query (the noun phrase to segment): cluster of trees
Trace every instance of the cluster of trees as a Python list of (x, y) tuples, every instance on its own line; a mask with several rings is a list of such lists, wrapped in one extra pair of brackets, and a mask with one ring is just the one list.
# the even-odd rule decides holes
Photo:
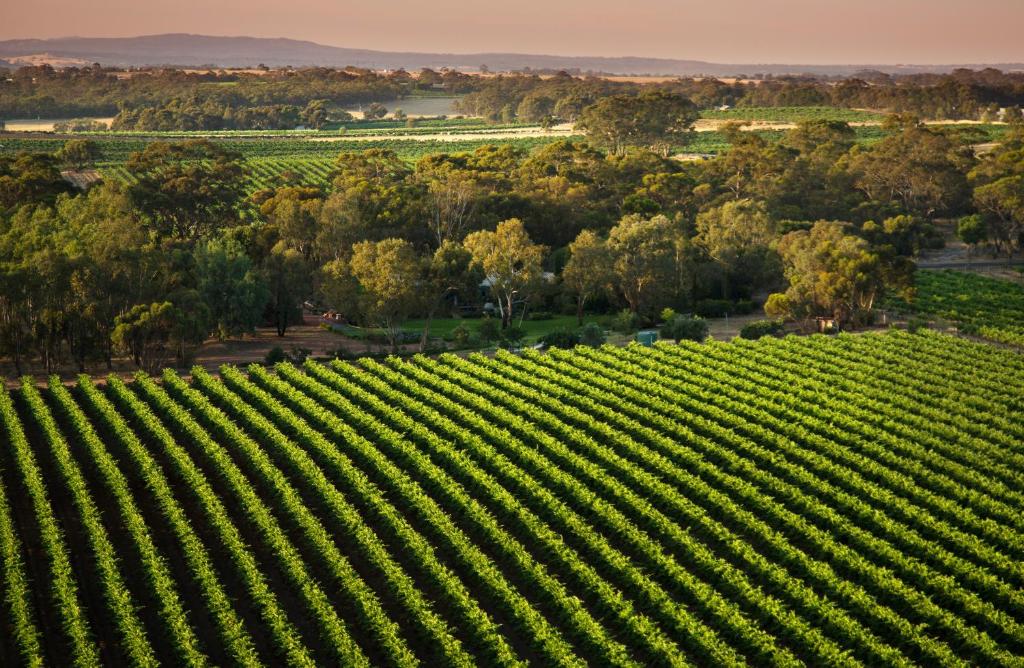
[(867, 72), (837, 81), (809, 76), (778, 77), (755, 81), (740, 79), (730, 82), (713, 79), (681, 79), (659, 83), (612, 82), (598, 77), (575, 77), (563, 72), (547, 79), (536, 75), (505, 75), (483, 80), (478, 90), (459, 100), (458, 107), (464, 113), (482, 116), (497, 122), (525, 121), (530, 122), (556, 121), (575, 122), (585, 108), (602, 98), (617, 95), (637, 95), (645, 91), (658, 90), (690, 98), (701, 109), (724, 105), (781, 107), (802, 106), (828, 106), (877, 109), (897, 113), (912, 113), (928, 119), (965, 119), (1000, 120), (999, 109), (1006, 109), (1008, 117), (1020, 116), (1020, 107), (1024, 105), (1024, 72), (1005, 72), (989, 68), (977, 71), (960, 69), (946, 75), (889, 75), (878, 72)]
[[(53, 117), (112, 116), (124, 109), (163, 108), (173, 100), (195, 100), (200, 105), (209, 102), (221, 109), (289, 105), (302, 109), (312, 100), (325, 100), (336, 106), (346, 106), (400, 98), (416, 85), (416, 80), (405, 72), (382, 74), (354, 68), (339, 69), (329, 68), (283, 69), (255, 73), (243, 71), (199, 72), (170, 69), (135, 70), (127, 71), (98, 66), (56, 69), (47, 64), (0, 72), (0, 117)], [(444, 81), (460, 79), (466, 75), (446, 75)]]
[[(732, 149), (714, 160), (678, 163), (647, 147), (603, 151), (584, 142), (558, 141), (529, 154), (510, 145), (481, 147), (472, 153), (427, 155), (412, 165), (381, 148), (340, 155), (328, 188), (287, 183), (249, 195), (240, 159), (214, 142), (150, 143), (125, 164), (134, 177), (129, 185), (106, 183), (76, 194), (60, 176), (60, 157), (28, 154), (0, 159), (0, 355), (40, 359), (47, 365), (109, 359), (120, 349), (145, 366), (176, 358), (181, 363), (205, 336), (236, 336), (263, 322), (284, 333), (305, 300), (315, 300), (357, 324), (383, 327), (394, 345), (406, 339), (401, 325), (412, 316), (427, 319), (420, 341), (427, 344), (431, 318), (490, 305), (505, 328), (528, 309), (577, 313), (623, 311), (622, 318), (635, 325), (656, 323), (667, 307), (677, 312), (737, 312), (740, 303), (765, 300), (769, 314), (806, 322), (821, 315), (846, 323), (866, 322), (881, 295), (910, 288), (913, 254), (935, 242), (934, 219), (961, 217), (960, 227), (976, 244), (989, 239), (1002, 250), (1019, 251), (1024, 220), (1024, 131), (1016, 127), (1004, 145), (978, 159), (963, 136), (902, 116), (891, 119), (891, 133), (873, 145), (857, 145), (847, 124), (828, 121), (806, 121), (776, 144), (733, 128)], [(84, 148), (67, 147), (64, 162)]]
[(280, 104), (264, 106), (235, 106), (193, 97), (186, 100), (174, 99), (158, 107), (123, 108), (114, 118), (110, 130), (163, 131), (213, 130), (289, 130), (301, 126), (317, 129), (332, 121), (351, 120), (351, 115), (342, 110), (332, 107), (327, 100), (312, 100), (303, 107), (287, 104)]
[(134, 158), (131, 167), (139, 181), (129, 188), (104, 183), (84, 193), (71, 193), (59, 173), (56, 156), (26, 155), (0, 160), (0, 211), (0, 353), (11, 358), (20, 370), (23, 360), (38, 359), (50, 370), (71, 360), (81, 369), (90, 361), (110, 361), (119, 351), (129, 355), (141, 366), (151, 369), (173, 358), (184, 363), (193, 349), (209, 335), (230, 336), (253, 330), (273, 305), (276, 274), (288, 270), (288, 259), (271, 258), (257, 267), (240, 241), (222, 232), (238, 227), (237, 201), (243, 196), (241, 171), (236, 160), (213, 145), (202, 142), (182, 145), (155, 144)]

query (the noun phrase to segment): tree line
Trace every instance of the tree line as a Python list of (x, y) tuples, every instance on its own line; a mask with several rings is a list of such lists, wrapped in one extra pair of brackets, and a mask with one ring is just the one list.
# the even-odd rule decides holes
[(44, 117), (65, 118), (88, 116), (114, 116), (126, 109), (135, 114), (147, 109), (159, 110), (174, 106), (173, 101), (186, 101), (197, 107), (209, 104), (221, 109), (228, 107), (237, 112), (245, 108), (287, 105), (304, 109), (311, 101), (322, 100), (334, 106), (344, 106), (398, 99), (419, 89), (431, 89), (437, 83), (450, 93), (465, 92), (473, 87), (477, 78), (456, 72), (424, 70), (415, 77), (403, 69), (385, 74), (357, 68), (290, 68), (257, 72), (235, 70), (202, 72), (168, 69), (124, 70), (94, 66), (56, 69), (47, 64), (7, 70), (0, 67), (0, 118)]
[[(140, 114), (146, 109), (165, 112), (187, 105), (197, 109), (209, 104), (220, 110), (213, 116), (223, 116), (224, 107), (238, 112), (247, 107), (271, 108), (282, 104), (303, 109), (313, 100), (323, 100), (336, 107), (398, 99), (417, 90), (442, 90), (448, 94), (467, 94), (457, 103), (461, 113), (482, 116), (496, 122), (576, 122), (585, 108), (606, 97), (660, 91), (687, 97), (701, 110), (721, 106), (828, 106), (875, 109), (896, 113), (912, 113), (925, 118), (996, 120), (1019, 114), (1024, 101), (1024, 73), (987, 68), (980, 70), (958, 69), (948, 74), (890, 75), (869, 70), (850, 77), (781, 76), (758, 79), (681, 78), (659, 83), (621, 82), (593, 76), (574, 76), (564, 71), (544, 78), (536, 74), (505, 74), (486, 78), (449, 70), (423, 69), (415, 76), (403, 70), (381, 73), (355, 68), (287, 68), (260, 72), (238, 71), (197, 72), (174, 69), (121, 70), (97, 66), (56, 69), (47, 64), (0, 71), (0, 117), (50, 117), (113, 116), (119, 113)], [(183, 114), (181, 130), (188, 129), (191, 114)]]
[(182, 365), (207, 336), (232, 337), (269, 324), (284, 334), (308, 300), (339, 313), (350, 323), (381, 328), (394, 346), (409, 341), (402, 325), (413, 316), (425, 319), (420, 344), (430, 345), (430, 321), (439, 316), (478, 315), (488, 302), (498, 328), (513, 328), (527, 311), (613, 314), (628, 327), (655, 324), (667, 313), (735, 313), (752, 300), (764, 303), (768, 314), (810, 324), (818, 316), (853, 324), (869, 323), (874, 307), (887, 292), (906, 294), (912, 284), (912, 256), (939, 241), (933, 222), (956, 217), (963, 239), (1007, 253), (1020, 252), (1024, 239), (1024, 132), (1017, 126), (998, 148), (978, 158), (963, 136), (900, 115), (889, 120), (890, 135), (870, 146), (858, 145), (846, 123), (808, 120), (775, 144), (733, 127), (732, 148), (714, 160), (684, 162), (668, 159), (639, 134), (614, 152), (581, 141), (557, 141), (529, 154), (510, 145), (482, 147), (471, 153), (427, 155), (412, 165), (381, 148), (339, 155), (329, 186), (320, 189), (287, 181), (249, 195), (240, 158), (213, 141), (152, 142), (125, 164), (133, 183), (105, 182), (79, 193), (60, 177), (60, 155), (26, 154), (0, 159), (0, 351), (19, 365), (36, 359), (49, 369), (68, 363), (108, 362), (121, 353), (150, 368), (172, 360)]
[(464, 113), (481, 116), (496, 122), (575, 122), (585, 108), (603, 98), (616, 95), (637, 95), (643, 92), (657, 90), (686, 97), (703, 110), (720, 106), (753, 107), (827, 106), (872, 109), (896, 113), (911, 113), (927, 119), (969, 119), (993, 121), (1020, 115), (1020, 108), (1024, 103), (1024, 72), (1005, 72), (988, 68), (981, 70), (958, 69), (949, 74), (888, 75), (880, 72), (864, 72), (856, 76), (839, 79), (805, 76), (774, 77), (761, 80), (723, 80), (711, 78), (681, 78), (667, 82), (647, 83), (612, 81), (597, 77), (575, 77), (563, 72), (550, 77), (535, 75), (504, 75), (482, 80), (478, 89), (459, 100), (457, 108)]

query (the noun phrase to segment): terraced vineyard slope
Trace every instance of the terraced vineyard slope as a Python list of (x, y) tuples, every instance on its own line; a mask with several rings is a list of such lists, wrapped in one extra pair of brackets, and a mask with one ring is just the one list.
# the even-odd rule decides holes
[(932, 333), (890, 333), (512, 354), (276, 367), (147, 378), (21, 388), (0, 393), (0, 662), (4, 665), (426, 665), (1023, 665), (1024, 656), (1024, 359), (1016, 352)]

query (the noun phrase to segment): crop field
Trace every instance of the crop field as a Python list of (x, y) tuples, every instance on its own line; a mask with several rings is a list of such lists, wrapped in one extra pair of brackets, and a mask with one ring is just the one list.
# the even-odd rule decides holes
[(810, 120), (832, 120), (850, 122), (880, 122), (884, 120), (886, 115), (882, 113), (853, 109), (833, 107), (737, 107), (724, 110), (713, 109), (701, 111), (701, 118), (720, 120), (736, 120), (763, 121), (781, 123), (794, 123)]
[(918, 271), (915, 276), (916, 296), (910, 304), (901, 303), (896, 306), (929, 318), (940, 318), (956, 322), (961, 330), (999, 342), (1024, 346), (1024, 285), (1005, 280), (949, 270), (935, 271)]
[(563, 351), (303, 365), (176, 375), (32, 386), (0, 392), (0, 587), (0, 662), (65, 665), (523, 665), (1023, 665), (1024, 649), (1024, 358), (1012, 351), (925, 331)]

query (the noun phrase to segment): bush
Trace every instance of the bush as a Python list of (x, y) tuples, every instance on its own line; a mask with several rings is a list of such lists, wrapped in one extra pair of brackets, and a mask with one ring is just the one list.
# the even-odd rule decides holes
[(700, 317), (711, 318), (723, 317), (732, 311), (733, 302), (723, 299), (704, 299), (697, 302), (694, 309), (695, 313)]
[(461, 323), (453, 329), (450, 334), (450, 340), (458, 346), (463, 347), (467, 345), (471, 339), (472, 335), (468, 327), (464, 324)]
[(738, 300), (733, 306), (731, 314), (740, 315), (747, 315), (753, 312), (755, 307), (753, 301), (749, 300)]
[(662, 326), (659, 332), (661, 338), (674, 340), (677, 343), (682, 340), (691, 340), (700, 342), (707, 338), (708, 332), (708, 325), (702, 318), (696, 317), (676, 316), (674, 319)]
[(775, 320), (759, 320), (747, 324), (742, 327), (740, 331), (739, 336), (744, 339), (758, 339), (764, 336), (775, 335), (782, 331), (783, 325), (781, 321)]
[(606, 340), (605, 332), (601, 326), (596, 323), (591, 322), (583, 326), (578, 332), (579, 344), (595, 347), (603, 345)]
[(511, 325), (501, 332), (501, 343), (503, 347), (510, 348), (520, 347), (519, 346), (526, 333), (524, 329), (515, 325)]
[(527, 319), (531, 321), (539, 321), (550, 320), (554, 318), (554, 314), (548, 311), (536, 311), (531, 313), (530, 313)]
[(674, 319), (678, 313), (672, 307), (667, 307), (661, 310), (660, 316), (661, 322), (667, 323)]
[(264, 361), (269, 367), (281, 362), (287, 361), (289, 358), (286, 352), (279, 346), (275, 346), (269, 350), (265, 356)]
[(562, 329), (550, 332), (541, 338), (541, 342), (545, 347), (570, 349), (579, 344), (580, 340), (579, 334), (573, 331), (565, 329)]
[(293, 346), (290, 354), (286, 352), (279, 346), (275, 346), (266, 353), (265, 360), (266, 365), (273, 365), (282, 362), (292, 362), (296, 364), (302, 364), (311, 353), (310, 349)]
[(785, 318), (790, 317), (792, 310), (792, 305), (788, 296), (784, 293), (773, 293), (769, 295), (764, 307), (765, 312), (768, 316), (778, 318)]
[(498, 339), (501, 335), (500, 323), (495, 318), (487, 317), (477, 326), (477, 332), (480, 339), (486, 342), (490, 342)]
[(639, 317), (628, 309), (624, 309), (614, 316), (611, 327), (615, 331), (625, 334), (631, 333), (637, 330), (639, 326)]

